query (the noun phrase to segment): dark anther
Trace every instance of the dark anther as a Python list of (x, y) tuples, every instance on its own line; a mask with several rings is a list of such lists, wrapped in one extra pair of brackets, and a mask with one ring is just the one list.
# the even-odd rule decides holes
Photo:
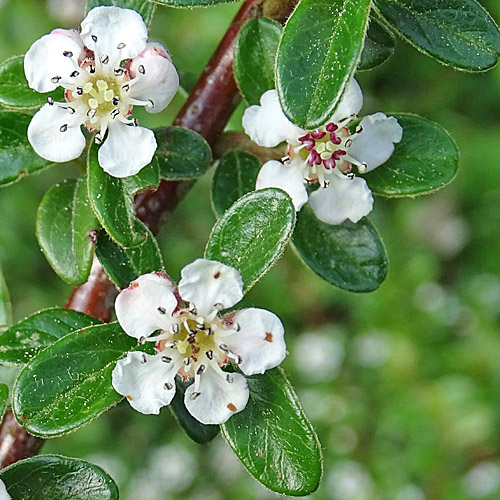
[(53, 105), (54, 104), (54, 100), (53, 98), (49, 96), (47, 99), (49, 105)]
[(107, 55), (103, 55), (100, 60), (102, 64), (107, 64), (109, 61), (109, 56)]
[(145, 73), (145, 67), (142, 65), (141, 64), (138, 68), (138, 72), (144, 75)]
[[(101, 136), (98, 134), (96, 134), (94, 142), (98, 145), (102, 144), (103, 141), (102, 140)], [(140, 343), (141, 343), (140, 339), (139, 342)], [(142, 336), (141, 338), (143, 338)]]
[(63, 56), (68, 57), (72, 57), (73, 55), (74, 54), (70, 51), (64, 51), (63, 54)]
[(116, 106), (119, 104), (119, 99), (116, 97), (115, 96), (112, 100), (112, 104)]
[(141, 360), (141, 361), (143, 364), (147, 362), (147, 359), (145, 354), (143, 354)]
[(119, 76), (123, 75), (124, 71), (122, 68), (115, 68), (114, 71), (115, 76)]
[(206, 352), (206, 355), (209, 360), (212, 360), (213, 358), (213, 352), (214, 351), (210, 350)]
[(197, 371), (196, 373), (199, 375), (200, 375), (204, 372), (206, 367), (204, 366), (206, 365), (200, 365), (200, 366)]
[(79, 95), (83, 95), (83, 88), (81, 87), (77, 87), (77, 94)]
[(157, 308), (158, 312), (163, 315), (167, 314), (166, 313), (166, 309), (160, 306), (160, 307)]
[(89, 66), (89, 72), (92, 74), (94, 74), (96, 70), (95, 67), (96, 66)]
[(197, 397), (199, 397), (201, 393), (199, 392), (193, 392), (190, 397), (190, 399), (194, 401)]
[(228, 373), (226, 377), (226, 379), (228, 383), (232, 383), (233, 381), (233, 377)]
[(75, 109), (69, 106), (66, 108), (70, 114), (74, 114), (76, 112)]
[(123, 43), (119, 43), (117, 46), (117, 49), (120, 50), (124, 48), (125, 48), (126, 44), (122, 42)]
[(74, 71), (69, 75), (74, 78), (78, 76), (80, 73), (80, 72), (76, 70)]
[(168, 382), (164, 384), (164, 388), (167, 390), (171, 390), (173, 387), (174, 386), (170, 383)]
[(129, 88), (129, 84), (126, 84), (122, 86), (122, 90), (125, 92), (128, 92)]
[(91, 35), (92, 40), (95, 42), (97, 42), (97, 36), (95, 35)]
[(120, 112), (116, 109), (114, 109), (111, 113), (112, 118), (115, 119), (116, 117), (119, 113)]
[(60, 128), (60, 131), (63, 132), (67, 131), (68, 127), (68, 125), (67, 124), (63, 124)]
[(63, 77), (59, 76), (55, 76), (51, 78), (51, 82), (54, 83), (58, 83), (61, 79)]
[(161, 359), (162, 362), (166, 363), (170, 363), (172, 360), (173, 359), (167, 356), (162, 356)]
[(154, 108), (154, 104), (155, 105), (153, 100), (152, 99), (148, 99), (150, 104), (151, 104), (151, 108)]
[(145, 343), (146, 341), (146, 337), (142, 336), (141, 336), (138, 341), (139, 345), (141, 345)]

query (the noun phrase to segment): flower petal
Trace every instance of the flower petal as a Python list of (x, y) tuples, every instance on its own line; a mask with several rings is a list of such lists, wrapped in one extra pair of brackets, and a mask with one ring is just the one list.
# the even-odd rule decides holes
[(80, 128), (82, 120), (78, 113), (71, 114), (63, 107), (56, 103), (52, 104), (45, 104), (33, 117), (28, 127), (27, 133), (28, 139), (33, 148), (38, 155), (47, 160), (55, 162), (65, 162), (79, 157), (85, 148), (86, 142), (85, 138)]
[(402, 137), (403, 131), (396, 118), (392, 117), (388, 117), (384, 114), (379, 112), (365, 117), (359, 124), (362, 128), (362, 132), (354, 136), (348, 152), (354, 158), (360, 162), (366, 163), (366, 172), (374, 169), (388, 160), (394, 151), (394, 143), (399, 143)]
[(307, 191), (303, 181), (303, 174), (301, 169), (291, 165), (284, 165), (276, 160), (272, 160), (265, 163), (259, 172), (256, 183), (256, 190), (271, 187), (279, 188), (285, 191), (292, 199), (296, 211), (299, 211), (308, 199)]
[(160, 329), (167, 330), (173, 323), (171, 315), (177, 305), (177, 299), (175, 295), (175, 286), (170, 279), (158, 273), (150, 273), (139, 277), (127, 288), (121, 291), (116, 300), (115, 305), (116, 316), (121, 326), (128, 335), (136, 338), (147, 337), (156, 330)]
[(361, 89), (354, 77), (350, 82), (331, 120), (333, 122), (337, 123), (343, 119), (348, 117), (353, 114), (358, 114), (362, 107), (363, 103), (363, 97)]
[(147, 28), (141, 16), (136, 11), (112, 6), (100, 6), (91, 10), (81, 24), (81, 36), (86, 46), (95, 52), (98, 59), (106, 55), (110, 58), (108, 65), (112, 66), (123, 60), (137, 56), (146, 47), (147, 39)]
[(1, 479), (0, 482), (0, 500), (11, 500), (11, 496), (8, 493), (5, 484)]
[(112, 373), (112, 385), (118, 393), (126, 397), (132, 407), (143, 414), (158, 414), (161, 407), (170, 404), (176, 392), (175, 375), (179, 365), (173, 361), (166, 363), (162, 361), (161, 354), (151, 355), (140, 352), (128, 352), (127, 357), (118, 361)]
[[(151, 42), (147, 44), (147, 48), (131, 61), (130, 68), (132, 77), (137, 79), (130, 83), (129, 97), (140, 100), (153, 103), (153, 106), (146, 106), (146, 111), (153, 113), (161, 112), (170, 102), (176, 93), (179, 86), (179, 77), (167, 51), (160, 43)], [(141, 71), (137, 70), (142, 66)]]
[(78, 64), (78, 60), (83, 50), (83, 42), (78, 40), (79, 36), (76, 32), (71, 31), (69, 36), (60, 32), (67, 30), (58, 30), (56, 32), (46, 35), (34, 42), (24, 57), (24, 70), (29, 86), (33, 89), (39, 92), (48, 92), (54, 90), (59, 86), (74, 82), (74, 78), (69, 76), (76, 70), (80, 71)]
[(181, 297), (185, 300), (194, 304), (199, 315), (205, 316), (211, 313), (214, 309), (215, 304), (220, 309), (225, 309), (231, 307), (242, 299), (243, 295), (243, 282), (240, 273), (234, 268), (218, 262), (206, 259), (197, 259), (192, 263), (184, 267), (181, 272), (181, 279), (178, 287)]
[(276, 90), (272, 89), (265, 92), (260, 99), (260, 105), (253, 105), (246, 109), (243, 116), (242, 123), (246, 134), (255, 142), (260, 146), (269, 147), (274, 147), (286, 140), (295, 143), (300, 136), (303, 135), (304, 131), (289, 121), (282, 110)]
[(98, 152), (98, 160), (100, 165), (106, 172), (115, 177), (121, 178), (131, 176), (139, 172), (142, 168), (150, 163), (157, 148), (157, 143), (153, 132), (146, 128), (138, 126), (128, 125), (116, 120), (109, 123), (107, 137)]
[(237, 373), (228, 373), (222, 372), (218, 366), (209, 365), (204, 373), (200, 377), (198, 390), (195, 392), (195, 383), (191, 384), (186, 390), (185, 395), (185, 405), (190, 414), (199, 421), (204, 424), (221, 424), (225, 422), (234, 414), (244, 409), (248, 401), (249, 395), (249, 390), (245, 377)]
[(331, 176), (331, 182), (327, 188), (320, 188), (309, 195), (309, 202), (317, 217), (324, 222), (331, 224), (340, 224), (348, 219), (355, 223), (365, 216), (372, 210), (373, 204), (373, 198), (371, 192), (364, 179), (357, 177), (350, 179), (342, 174), (334, 170), (334, 175)]
[(247, 375), (252, 375), (264, 372), (279, 365), (284, 359), (286, 355), (286, 347), (284, 339), (284, 328), (279, 318), (271, 312), (263, 309), (248, 308), (237, 312), (231, 316), (231, 320), (239, 325), (240, 329), (234, 334), (224, 338), (224, 342), (232, 352), (241, 358), (240, 368)]

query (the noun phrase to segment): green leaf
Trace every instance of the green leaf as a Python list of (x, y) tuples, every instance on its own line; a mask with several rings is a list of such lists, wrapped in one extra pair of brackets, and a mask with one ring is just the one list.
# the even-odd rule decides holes
[(86, 177), (75, 180), (66, 180), (52, 187), (45, 195), (38, 210), (36, 224), (36, 235), (41, 248), (51, 266), (61, 279), (70, 284), (80, 285), (86, 282), (90, 272), (94, 251), (95, 238), (100, 227), (88, 200)]
[(27, 129), (32, 116), (19, 113), (0, 111), (0, 186), (9, 184), (15, 182), (25, 175), (33, 173), (51, 164), (37, 155), (29, 143), (27, 137)]
[(129, 195), (132, 196), (141, 191), (147, 188), (157, 188), (160, 182), (158, 165), (156, 161), (152, 161), (150, 164), (144, 167), (136, 174), (122, 179), (124, 188)]
[(97, 156), (97, 146), (93, 143), (89, 152), (88, 171), (88, 192), (91, 203), (98, 220), (113, 240), (121, 246), (128, 248), (143, 244), (146, 238), (146, 232), (136, 232), (136, 219), (133, 198), (124, 179), (111, 176), (100, 167)]
[(219, 161), (213, 179), (211, 195), (215, 213), (220, 217), (233, 203), (247, 193), (255, 190), (257, 176), (261, 166), (259, 159), (253, 155), (243, 151), (233, 150), (225, 154)]
[(170, 180), (185, 180), (198, 178), (206, 172), (212, 161), (212, 153), (210, 147), (203, 137), (191, 130), (179, 127), (163, 127), (154, 130), (158, 145), (154, 158), (158, 163), (161, 177)]
[(194, 441), (200, 444), (207, 443), (216, 437), (219, 431), (219, 425), (206, 425), (201, 423), (192, 416), (185, 407), (184, 398), (185, 390), (190, 384), (183, 381), (180, 377), (176, 376), (176, 393), (169, 407), (188, 436)]
[(13, 500), (118, 500), (119, 496), (117, 486), (108, 474), (99, 467), (83, 460), (49, 455), (42, 455), (17, 462), (1, 471), (0, 478), (6, 484), (7, 490)]
[(234, 203), (218, 221), (213, 229), (205, 251), (206, 258), (218, 261), (236, 268), (241, 274), (245, 287), (247, 291), (276, 261), (280, 257), (290, 238), (295, 224), (295, 209), (289, 196), (279, 189), (269, 188), (247, 194)]
[(6, 410), (9, 396), (9, 389), (7, 385), (3, 383), (0, 383), (0, 420), (2, 419)]
[(293, 238), (293, 245), (304, 262), (308, 266), (319, 276), (328, 282), (343, 289), (355, 292), (369, 292), (377, 289), (387, 276), (388, 262), (384, 246), (377, 232), (368, 219), (364, 218), (356, 224), (348, 220), (340, 225), (333, 225), (322, 222), (316, 217), (309, 204), (306, 204), (299, 213), (296, 227)]
[(441, 188), (453, 180), (457, 172), (458, 166), (458, 150), (453, 140), (449, 135), (440, 125), (418, 116), (407, 114), (396, 114), (395, 116), (403, 129), (403, 136), (401, 142), (395, 145), (395, 151), (389, 160), (381, 166), (365, 175), (366, 180), (372, 191), (377, 194), (390, 197), (398, 197), (411, 196), (428, 193)]
[(0, 337), (0, 363), (23, 365), (27, 363), (42, 350), (51, 345), (56, 341), (69, 333), (100, 323), (98, 320), (79, 312), (67, 309), (57, 308), (52, 308), (35, 313), (9, 329)]
[[(29, 87), (24, 72), (24, 56), (14, 56), (0, 64), (0, 104), (9, 108), (27, 109), (40, 107), (47, 102), (48, 94), (39, 93)], [(62, 88), (59, 88), (49, 94), (57, 101), (64, 100), (64, 92)]]
[(10, 325), (12, 321), (12, 312), (10, 298), (8, 290), (1, 269), (0, 272), (0, 333), (6, 329)]
[(114, 390), (111, 383), (111, 373), (118, 360), (122, 358), (137, 345), (137, 340), (125, 334), (117, 323), (92, 326), (82, 331), (72, 332), (56, 342), (30, 361), (20, 373), (13, 391), (13, 410), (16, 417), (31, 434), (47, 438), (68, 433), (88, 423), (122, 399)]
[(222, 426), (222, 433), (230, 446), (246, 468), (257, 480), (275, 492), (288, 495), (303, 496), (310, 494), (317, 489), (322, 473), (322, 459), (320, 447), (317, 437), (301, 406), (293, 389), (281, 369), (276, 368), (261, 375), (255, 375), (247, 378), (250, 391), (250, 398), (246, 408), (241, 412), (234, 415)]
[(385, 62), (388, 58), (392, 56), (395, 50), (395, 36), (384, 25), (375, 19), (371, 17), (365, 39), (363, 48), (357, 69), (359, 71), (371, 69)]
[(275, 60), (282, 31), (281, 25), (276, 22), (266, 18), (257, 18), (249, 21), (242, 27), (236, 39), (234, 49), (234, 74), (239, 88), (243, 96), (249, 104), (259, 104), (261, 95), (266, 91), (275, 88), (274, 73)]
[(484, 8), (474, 0), (375, 0), (375, 5), (380, 13), (403, 38), (420, 50), (441, 62), (462, 70), (473, 71), (483, 71), (495, 66), (500, 52), (500, 33), (494, 21)]
[(87, 0), (87, 12), (93, 8), (99, 6), (117, 6), (122, 8), (126, 8), (136, 10), (143, 18), (146, 24), (149, 25), (153, 18), (154, 10), (155, 5), (149, 0)]
[(164, 5), (181, 8), (199, 7), (203, 7), (221, 4), (226, 3), (231, 3), (239, 0), (152, 0), (156, 3), (160, 5)]
[(119, 288), (123, 288), (127, 286), (134, 280), (140, 276), (147, 273), (163, 269), (163, 263), (159, 247), (156, 240), (152, 234), (142, 222), (138, 220), (136, 222), (138, 232), (145, 232), (147, 236), (146, 240), (141, 246), (130, 248), (123, 248), (118, 245), (104, 232), (100, 233), (97, 241), (96, 252), (98, 259), (106, 272), (115, 285)]
[(286, 24), (278, 51), (277, 62), (277, 88), (283, 110), (290, 120), (305, 129), (313, 129), (323, 124), (331, 117), (356, 69), (366, 31), (371, 0), (302, 0)]

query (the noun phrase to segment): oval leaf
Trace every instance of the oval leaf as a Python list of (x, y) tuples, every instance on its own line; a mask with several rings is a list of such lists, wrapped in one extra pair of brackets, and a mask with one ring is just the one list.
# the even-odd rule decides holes
[(301, 406), (293, 389), (284, 374), (278, 367), (261, 375), (247, 377), (250, 393), (250, 398), (245, 410), (232, 416), (222, 427), (223, 436), (246, 468), (257, 480), (272, 490), (282, 494), (298, 496), (308, 495), (317, 489), (322, 473), (322, 459), (320, 447), (317, 437)]
[(500, 52), (500, 33), (494, 21), (482, 6), (474, 0), (411, 0), (375, 0), (375, 4), (382, 16), (409, 42), (428, 55), (443, 63), (448, 64), (456, 68), (471, 71), (483, 71), (495, 66)]
[(101, 468), (82, 460), (48, 455), (31, 458), (17, 462), (1, 471), (0, 478), (5, 483), (9, 494), (13, 500), (118, 500), (119, 495), (117, 487), (113, 480)]
[(8, 328), (12, 321), (12, 315), (11, 304), (8, 290), (1, 269), (0, 272), (0, 332), (1, 332)]
[(299, 214), (293, 240), (295, 248), (302, 259), (316, 274), (328, 282), (343, 289), (355, 292), (369, 292), (377, 289), (387, 276), (388, 262), (384, 246), (376, 230), (366, 218), (355, 224), (348, 220), (340, 225), (332, 225), (324, 223), (317, 218), (307, 203)]
[(403, 129), (403, 136), (401, 142), (395, 145), (395, 151), (389, 160), (378, 168), (366, 174), (365, 178), (373, 192), (380, 195), (391, 197), (398, 197), (411, 196), (428, 193), (441, 188), (453, 180), (457, 172), (458, 166), (458, 150), (453, 140), (449, 135), (440, 125), (418, 116), (405, 114), (395, 115)]
[(242, 95), (249, 104), (259, 104), (261, 95), (267, 90), (275, 88), (274, 73), (275, 60), (282, 31), (281, 25), (276, 22), (266, 18), (257, 18), (249, 21), (242, 27), (236, 39), (234, 49), (234, 75)]
[(323, 124), (331, 117), (356, 69), (366, 31), (371, 0), (302, 0), (286, 24), (279, 48), (277, 59), (277, 88), (283, 110), (290, 120), (305, 129), (313, 129)]
[(200, 7), (204, 7), (209, 6), (226, 3), (231, 3), (239, 0), (153, 0), (156, 4), (164, 5), (181, 8)]
[(234, 150), (227, 153), (219, 160), (213, 179), (211, 195), (215, 213), (220, 217), (233, 203), (244, 195), (255, 190), (256, 180), (261, 167), (259, 159), (253, 155), (243, 151)]
[(375, 19), (371, 17), (365, 39), (363, 48), (357, 69), (359, 71), (371, 69), (385, 62), (388, 58), (392, 56), (395, 50), (395, 37), (384, 25)]
[(95, 238), (100, 227), (99, 223), (88, 201), (86, 177), (75, 180), (67, 180), (52, 187), (45, 195), (38, 210), (36, 224), (36, 235), (41, 248), (49, 263), (61, 279), (70, 284), (80, 285), (86, 281), (89, 275), (93, 257)]
[(0, 337), (0, 363), (23, 365), (29, 362), (36, 354), (67, 334), (99, 323), (98, 320), (79, 312), (67, 309), (53, 308), (35, 313), (9, 329)]
[(241, 274), (245, 289), (249, 289), (276, 261), (281, 255), (292, 234), (295, 223), (295, 209), (289, 196), (279, 189), (269, 188), (247, 194), (232, 205), (228, 211), (221, 217), (212, 230), (205, 252), (205, 258), (213, 259), (236, 268)]
[(146, 24), (149, 25), (152, 20), (155, 6), (150, 0), (87, 0), (87, 12), (93, 8), (99, 6), (107, 6), (109, 5), (124, 8), (132, 9), (138, 12), (143, 18)]

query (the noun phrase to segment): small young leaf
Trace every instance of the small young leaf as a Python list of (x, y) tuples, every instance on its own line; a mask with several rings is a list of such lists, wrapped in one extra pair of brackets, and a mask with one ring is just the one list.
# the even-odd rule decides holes
[(247, 194), (232, 205), (214, 226), (205, 250), (205, 258), (216, 260), (236, 268), (241, 274), (246, 291), (272, 266), (281, 255), (292, 234), (295, 223), (295, 209), (289, 196), (279, 189), (269, 188)]
[(80, 285), (86, 281), (90, 272), (94, 251), (95, 238), (100, 227), (99, 223), (88, 201), (86, 177), (75, 180), (67, 180), (52, 187), (45, 195), (38, 210), (36, 224), (36, 235), (41, 248), (49, 263), (61, 279), (70, 284)]
[(99, 467), (83, 460), (49, 455), (43, 455), (16, 462), (0, 472), (0, 478), (5, 484), (12, 500), (118, 500), (119, 496), (117, 486), (108, 474)]
[(179, 127), (162, 127), (154, 130), (158, 145), (154, 158), (158, 163), (161, 177), (170, 180), (185, 180), (198, 178), (206, 172), (212, 161), (212, 153), (210, 147), (203, 137), (191, 130)]
[(9, 396), (9, 389), (7, 385), (3, 383), (0, 383), (0, 421), (3, 417), (6, 410)]
[(0, 271), (0, 333), (9, 327), (12, 321), (12, 315), (11, 304), (8, 290), (1, 269)]
[(392, 56), (395, 50), (395, 36), (384, 25), (375, 19), (371, 17), (365, 39), (363, 48), (357, 69), (358, 71), (369, 70), (385, 62), (388, 58)]
[(295, 393), (289, 382), (279, 367), (266, 372), (262, 375), (255, 375), (247, 378), (250, 391), (250, 398), (246, 408), (241, 412), (234, 415), (221, 427), (223, 435), (232, 449), (250, 473), (259, 481), (273, 491), (283, 494), (297, 496), (306, 496), (317, 489), (322, 473), (322, 456), (317, 436), (303, 411)]
[(96, 252), (98, 259), (106, 272), (115, 285), (119, 288), (123, 288), (127, 286), (138, 277), (144, 274), (154, 271), (160, 271), (163, 267), (163, 263), (160, 251), (156, 240), (152, 234), (141, 221), (137, 220), (136, 223), (138, 232), (145, 232), (147, 235), (146, 241), (140, 246), (131, 248), (124, 248), (119, 246), (104, 232), (100, 233), (97, 241)]
[(117, 323), (112, 323), (93, 326), (67, 335), (53, 344), (31, 360), (21, 372), (14, 387), (12, 404), (14, 413), (19, 422), (26, 427), (31, 434), (43, 437), (53, 437), (70, 432), (88, 423), (122, 399), (114, 390), (111, 383), (111, 373), (115, 366), (116, 362), (137, 346), (137, 340), (125, 334)]
[(375, 0), (375, 6), (383, 17), (399, 32), (401, 36), (421, 51), (443, 63), (467, 71), (483, 71), (495, 66), (500, 52), (500, 33), (494, 21), (484, 8), (474, 0), (395, 0)]
[(371, 0), (302, 0), (286, 24), (280, 44), (277, 59), (277, 88), (283, 110), (291, 121), (306, 129), (313, 129), (323, 124), (331, 117), (356, 69), (365, 36)]
[(33, 173), (51, 164), (37, 155), (29, 143), (27, 137), (27, 129), (32, 116), (19, 113), (11, 112), (0, 112), (0, 186), (9, 184), (18, 180), (25, 175)]
[(225, 154), (219, 161), (213, 179), (211, 195), (215, 213), (219, 217), (237, 200), (247, 193), (255, 190), (256, 180), (261, 164), (258, 158), (253, 155), (243, 151), (232, 150)]
[(179, 8), (202, 7), (210, 6), (225, 3), (230, 3), (238, 0), (152, 0), (157, 4), (170, 6)]
[(0, 337), (0, 363), (16, 365), (23, 365), (29, 362), (36, 354), (67, 334), (99, 323), (98, 320), (79, 312), (67, 309), (53, 308), (35, 313), (9, 329)]
[(117, 7), (132, 9), (138, 12), (143, 18), (146, 24), (149, 25), (152, 20), (155, 5), (149, 0), (87, 0), (87, 12), (93, 8), (99, 6), (119, 6)]
[(407, 114), (396, 114), (395, 116), (403, 129), (403, 136), (401, 142), (395, 145), (395, 151), (388, 161), (365, 176), (367, 182), (374, 193), (385, 196), (394, 197), (414, 196), (431, 192), (441, 188), (453, 180), (457, 172), (458, 166), (458, 150), (453, 140), (440, 125), (418, 116)]
[(377, 289), (386, 278), (388, 267), (388, 262), (384, 246), (376, 230), (366, 218), (355, 224), (348, 220), (340, 225), (332, 225), (322, 222), (316, 217), (309, 204), (306, 204), (299, 214), (293, 240), (294, 247), (306, 265), (310, 267), (316, 274), (328, 282), (343, 289), (355, 292), (369, 292)]
[(274, 73), (275, 60), (282, 31), (281, 25), (267, 18), (257, 18), (249, 21), (242, 27), (236, 39), (234, 49), (234, 74), (239, 88), (246, 101), (250, 104), (259, 104), (261, 95), (267, 90), (275, 88)]

